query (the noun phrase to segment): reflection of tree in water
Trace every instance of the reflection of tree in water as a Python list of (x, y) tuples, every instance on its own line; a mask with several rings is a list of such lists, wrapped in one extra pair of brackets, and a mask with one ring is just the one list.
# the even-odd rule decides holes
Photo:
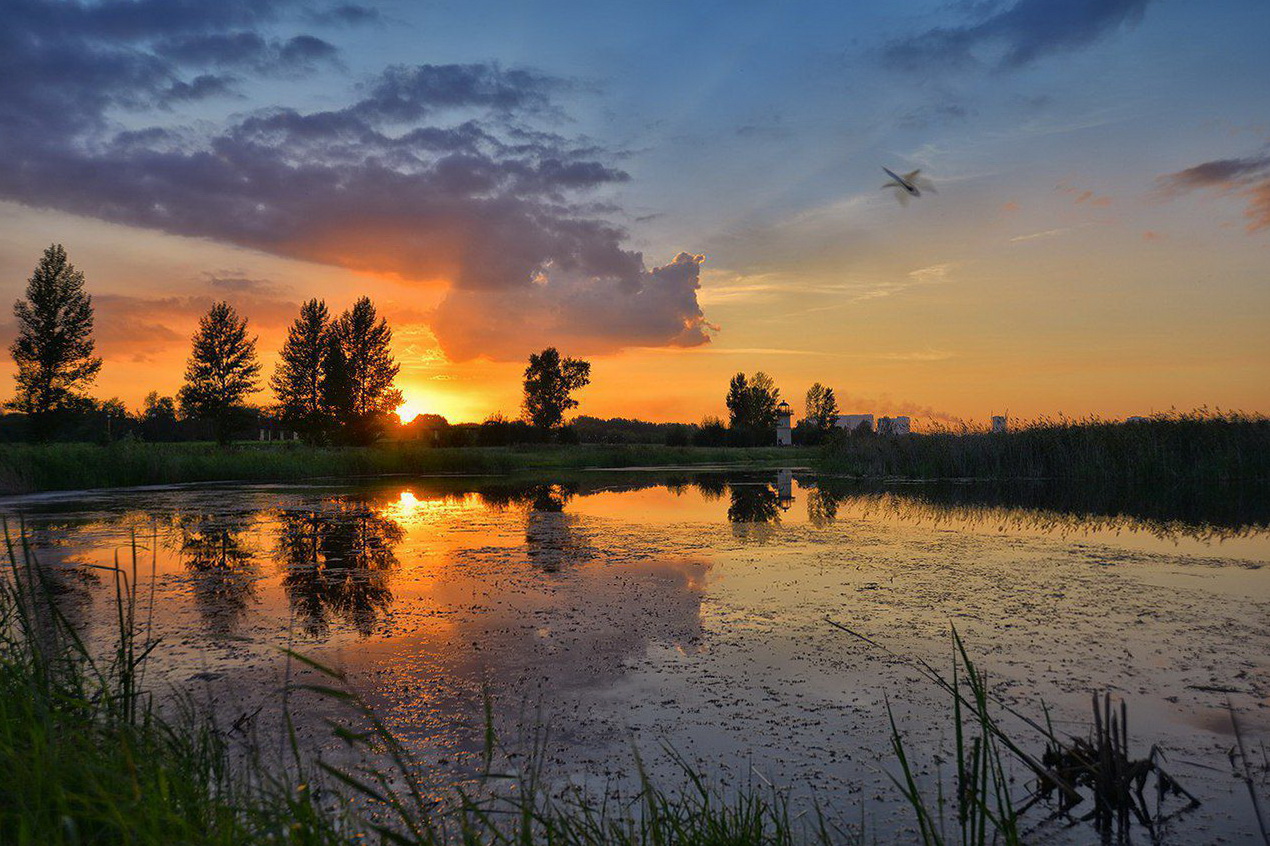
[(526, 521), (526, 546), (530, 561), (545, 572), (559, 572), (563, 566), (591, 558), (594, 551), (586, 539), (577, 529), (576, 517), (564, 514), (564, 507), (576, 492), (576, 486), (557, 484), (530, 485), (523, 496), (529, 505)]
[(704, 500), (713, 501), (719, 500), (729, 487), (725, 476), (712, 474), (700, 474), (694, 478), (695, 485)]
[(363, 636), (371, 635), (380, 612), (387, 609), (393, 598), (388, 584), (389, 574), (399, 564), (392, 549), (402, 540), (404, 533), (400, 526), (364, 503), (339, 501), (333, 509), (321, 511), (288, 511), (281, 514), (278, 542), (278, 553), (284, 572), (283, 584), (293, 608), (301, 619), (307, 634), (318, 637), (328, 634), (330, 616), (340, 617)]
[(838, 508), (838, 501), (834, 496), (818, 488), (814, 488), (806, 491), (807, 513), (809, 523), (818, 528), (822, 528), (833, 522), (836, 517)]
[(780, 499), (777, 492), (771, 485), (764, 483), (743, 483), (731, 485), (731, 501), (727, 514), (729, 520), (733, 525), (734, 535), (741, 539), (762, 541), (767, 540), (779, 525)]
[(252, 513), (209, 515), (182, 515), (178, 520), (185, 565), (194, 575), (193, 588), (195, 601), (210, 632), (219, 636), (233, 633), (254, 596), (257, 573), (252, 563), (252, 553), (244, 547), (240, 535), (250, 527)]

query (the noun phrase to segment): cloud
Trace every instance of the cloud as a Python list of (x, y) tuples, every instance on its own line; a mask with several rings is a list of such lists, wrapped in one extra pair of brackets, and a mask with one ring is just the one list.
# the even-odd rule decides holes
[(1270, 152), (1245, 158), (1213, 160), (1156, 178), (1157, 198), (1170, 199), (1195, 190), (1211, 189), (1222, 195), (1230, 194), (1247, 200), (1244, 215), (1249, 221), (1245, 228), (1250, 233), (1270, 227)]
[[(582, 195), (630, 179), (601, 149), (526, 125), (528, 119), (556, 121), (559, 95), (575, 89), (571, 81), (493, 63), (391, 66), (366, 81), (343, 107), (307, 113), (283, 104), (251, 110), (218, 127), (167, 125), (166, 104), (233, 93), (240, 80), (336, 60), (336, 47), (309, 34), (280, 31), (279, 3), (251, 0), (198, 3), (167, 0), (108, 0), (90, 5), (23, 2), (8, 10), (0, 44), (0, 199), (181, 235), (205, 238), (292, 258), (397, 276), (407, 282), (448, 286), (452, 293), (437, 314), (442, 345), (463, 355), (479, 354), (462, 331), (506, 349), (521, 329), (537, 343), (543, 327), (554, 323), (595, 350), (659, 343), (689, 345), (708, 341), (698, 303), (696, 260), (648, 269), (641, 253), (625, 248), (625, 230), (603, 218), (604, 208)], [(496, 336), (479, 328), (477, 305), (496, 311), (514, 301), (535, 315), (528, 323), (509, 318)], [(335, 16), (352, 23), (362, 7), (340, 7)]]
[(891, 42), (883, 51), (883, 61), (892, 67), (905, 70), (929, 70), (987, 65), (999, 70), (1011, 70), (1025, 66), (1049, 54), (1085, 47), (1117, 29), (1140, 20), (1150, 0), (1020, 0), (1006, 8), (987, 6), (992, 12), (974, 22), (959, 26), (936, 27), (915, 35)]
[(521, 360), (530, 352), (552, 344), (572, 354), (607, 354), (629, 346), (693, 347), (709, 342), (711, 328), (697, 303), (700, 267), (705, 257), (681, 252), (669, 263), (640, 273), (633, 287), (626, 276), (597, 276), (552, 268), (529, 287), (506, 291), (453, 290), (434, 313), (431, 326), (448, 358), (461, 361), (483, 355), (498, 360)]

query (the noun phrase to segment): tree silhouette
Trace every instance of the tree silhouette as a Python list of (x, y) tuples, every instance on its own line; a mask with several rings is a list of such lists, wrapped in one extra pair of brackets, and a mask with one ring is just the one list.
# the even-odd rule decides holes
[(14, 313), (18, 326), (18, 335), (10, 349), (17, 366), (17, 394), (8, 406), (32, 415), (35, 431), (41, 439), (47, 436), (48, 414), (87, 402), (80, 392), (94, 381), (102, 365), (102, 359), (94, 356), (92, 301), (84, 290), (84, 275), (68, 262), (63, 245), (54, 244), (47, 248), (29, 280), (24, 299), (15, 302)]
[(743, 372), (739, 372), (731, 379), (726, 402), (730, 417), (730, 426), (734, 428), (756, 430), (769, 429), (775, 427), (779, 397), (779, 392), (770, 376), (761, 371), (748, 378)]
[(213, 421), (216, 440), (222, 445), (228, 443), (232, 421), (246, 395), (258, 389), (257, 379), (260, 369), (255, 350), (256, 339), (247, 337), (247, 319), (239, 319), (234, 309), (225, 302), (215, 303), (201, 321), (192, 341), (192, 350), (185, 373), (186, 383), (180, 390), (179, 396), (182, 412), (189, 417), (204, 418)]
[(391, 350), (391, 331), (385, 319), (378, 318), (375, 308), (368, 297), (363, 297), (333, 323), (323, 359), (324, 372), (322, 390), (324, 402), (337, 421), (346, 426), (346, 434), (352, 441), (364, 443), (372, 441), (378, 434), (384, 419), (403, 403), (403, 395), (392, 386), (400, 368), (393, 358)]
[(315, 441), (321, 432), (328, 417), (322, 391), (323, 362), (326, 355), (330, 325), (329, 313), (324, 302), (314, 298), (303, 304), (299, 316), (290, 327), (287, 338), (279, 354), (279, 364), (271, 379), (271, 384), (279, 404), (279, 410), (282, 421), (298, 430), (310, 441)]
[(817, 429), (822, 432), (830, 430), (835, 424), (838, 414), (838, 407), (833, 389), (816, 382), (808, 389), (806, 396), (805, 415), (807, 419), (812, 421)]
[(543, 429), (549, 429), (562, 425), (564, 412), (579, 405), (570, 395), (574, 391), (586, 386), (590, 381), (590, 363), (579, 359), (561, 358), (559, 352), (552, 346), (537, 354), (531, 354), (524, 375), (524, 397), (523, 404), (525, 415), (534, 426)]

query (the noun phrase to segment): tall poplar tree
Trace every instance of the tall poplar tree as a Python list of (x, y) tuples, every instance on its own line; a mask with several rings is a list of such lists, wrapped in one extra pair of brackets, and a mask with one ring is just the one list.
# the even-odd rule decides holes
[(300, 315), (290, 327), (287, 338), (281, 350), (279, 363), (271, 379), (271, 384), (279, 404), (281, 419), (301, 432), (310, 442), (318, 437), (328, 416), (323, 398), (323, 362), (326, 354), (330, 322), (329, 313), (324, 302), (313, 298), (301, 307)]
[(182, 411), (185, 416), (212, 420), (217, 443), (228, 444), (233, 418), (240, 410), (246, 395), (258, 389), (258, 375), (261, 368), (256, 356), (256, 339), (247, 337), (247, 319), (240, 319), (234, 309), (226, 302), (217, 302), (200, 321), (199, 327), (192, 340), (192, 350), (185, 373), (186, 382), (178, 394)]
[(102, 365), (102, 358), (94, 356), (93, 325), (94, 320), (91, 298), (84, 290), (84, 275), (71, 264), (62, 245), (54, 244), (47, 248), (29, 280), (24, 299), (15, 302), (14, 311), (19, 333), (10, 350), (17, 365), (17, 396), (8, 404), (12, 408), (32, 415), (35, 431), (42, 438), (47, 436), (48, 414), (85, 402), (82, 393), (95, 379)]

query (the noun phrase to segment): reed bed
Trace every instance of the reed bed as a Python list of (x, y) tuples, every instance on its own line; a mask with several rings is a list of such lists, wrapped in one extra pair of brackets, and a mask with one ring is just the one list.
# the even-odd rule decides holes
[(1083, 481), (1113, 481), (1123, 484), (1203, 484), (1270, 480), (1270, 417), (1238, 413), (1200, 411), (1160, 414), (1136, 422), (1111, 422), (1092, 417), (1078, 420), (1046, 419), (1031, 421), (1004, 433), (950, 430), (899, 436), (842, 433), (823, 448), (819, 469), (856, 476), (937, 479), (1061, 479)]

